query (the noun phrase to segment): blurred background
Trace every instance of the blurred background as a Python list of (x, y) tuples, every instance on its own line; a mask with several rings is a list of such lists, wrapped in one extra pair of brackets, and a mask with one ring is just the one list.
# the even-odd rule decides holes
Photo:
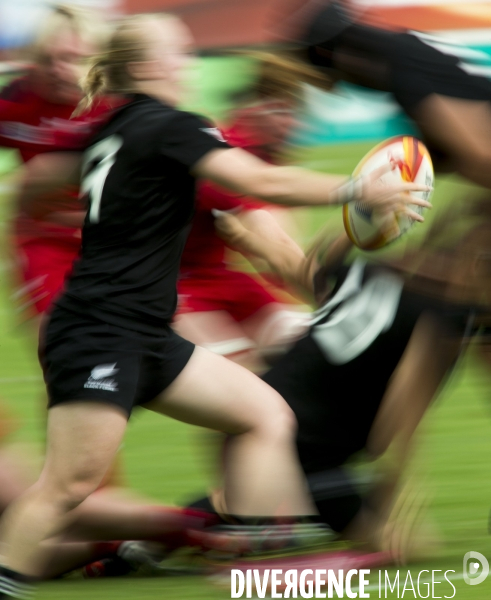
[[(491, 560), (488, 519), (491, 502), (491, 373), (471, 347), (423, 424), (418, 450), (411, 467), (425, 487), (429, 512), (438, 534), (438, 550), (410, 569), (454, 569), (460, 576), (465, 552), (479, 551)], [(186, 106), (220, 123), (226, 120), (235, 94), (245, 88), (254, 76), (254, 59), (229, 51), (253, 49), (274, 49), (283, 35), (280, 25), (302, 4), (291, 0), (79, 0), (75, 3), (98, 11), (107, 18), (140, 12), (175, 12), (188, 24), (195, 37), (200, 58)], [(418, 133), (390, 94), (341, 83), (330, 94), (311, 87), (284, 155), (288, 162), (323, 171), (350, 174), (360, 159), (377, 141), (401, 133)], [(8, 237), (8, 224), (19, 159), (16, 150), (0, 149), (0, 247), (0, 393), (13, 424), (13, 454), (38, 456), (42, 453), (44, 418), (40, 404), (44, 389), (29, 325), (16, 313), (9, 273), (11, 265)], [(165, 503), (181, 503), (208, 489), (213, 475), (202, 447), (204, 434), (192, 427), (136, 411), (123, 448), (126, 476), (129, 486)], [(484, 1), (360, 0), (354, 3), (366, 22), (381, 24), (388, 28), (402, 27), (422, 32), (429, 43), (458, 56), (469, 71), (491, 77), (491, 2)], [(44, 584), (37, 596), (41, 599), (83, 599), (210, 598), (229, 597), (229, 590), (220, 590), (201, 578), (175, 577), (162, 579), (67, 581)], [(0, 88), (26, 67), (27, 49), (52, 3), (47, 0), (0, 0)], [(457, 176), (451, 175), (437, 178), (433, 210), (426, 223), (382, 253), (400, 255), (407, 245), (415, 244), (422, 231), (438, 214), (441, 205), (462, 204), (474, 187)], [(327, 219), (336, 227), (342, 227), (339, 210), (293, 210), (299, 242), (305, 244)], [(473, 588), (456, 579), (457, 598), (486, 599), (491, 594), (491, 580)], [(30, 458), (34, 470), (39, 466)]]

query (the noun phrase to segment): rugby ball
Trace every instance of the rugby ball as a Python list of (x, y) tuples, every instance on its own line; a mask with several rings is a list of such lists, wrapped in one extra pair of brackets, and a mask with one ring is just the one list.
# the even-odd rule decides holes
[[(377, 145), (362, 159), (353, 172), (353, 176), (367, 174), (388, 163), (396, 164), (396, 168), (383, 175), (382, 180), (388, 184), (404, 182), (414, 182), (433, 187), (434, 177), (433, 167), (430, 155), (425, 145), (415, 137), (409, 136), (398, 136), (389, 139)], [(346, 232), (351, 241), (360, 248), (366, 250), (375, 250), (383, 247), (396, 240), (411, 228), (415, 221), (402, 213), (394, 212), (382, 216), (373, 211), (362, 201), (353, 201), (343, 206), (343, 219)], [(422, 199), (429, 200), (432, 191), (410, 193), (415, 196)], [(421, 215), (424, 207), (409, 205), (416, 212)]]

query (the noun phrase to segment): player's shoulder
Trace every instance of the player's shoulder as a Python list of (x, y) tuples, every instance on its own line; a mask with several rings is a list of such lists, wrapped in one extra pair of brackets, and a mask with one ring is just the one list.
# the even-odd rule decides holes
[(125, 123), (127, 127), (134, 127), (140, 130), (144, 130), (149, 134), (161, 134), (163, 130), (167, 129), (172, 130), (189, 127), (198, 126), (206, 127), (209, 124), (203, 118), (193, 113), (176, 108), (159, 100), (143, 94), (135, 94), (126, 104), (115, 110), (115, 118)]
[(156, 154), (160, 155), (164, 154), (179, 161), (190, 165), (202, 156), (204, 148), (227, 146), (219, 131), (209, 122), (193, 113), (178, 109), (149, 96), (141, 94), (135, 94), (122, 106), (116, 109), (99, 130), (97, 135), (93, 137), (91, 145), (94, 145), (106, 138), (116, 135), (120, 137), (125, 148), (125, 152), (135, 155), (148, 157)]

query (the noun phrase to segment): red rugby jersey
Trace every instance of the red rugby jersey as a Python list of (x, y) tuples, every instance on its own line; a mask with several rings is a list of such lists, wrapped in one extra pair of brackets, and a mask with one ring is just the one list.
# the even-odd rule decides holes
[(24, 162), (43, 152), (83, 149), (89, 138), (93, 133), (95, 128), (104, 121), (104, 117), (108, 112), (110, 105), (106, 100), (99, 101), (87, 112), (71, 119), (72, 112), (76, 109), (76, 104), (56, 104), (41, 97), (31, 88), (28, 77), (23, 77), (12, 82), (0, 93), (0, 145), (18, 149)]
[[(213, 268), (225, 266), (225, 244), (214, 231), (214, 220), (211, 210), (216, 209), (226, 211), (236, 209), (257, 209), (268, 205), (261, 200), (236, 194), (227, 189), (210, 182), (206, 181), (200, 184), (197, 191), (196, 210), (193, 223), (181, 261), (181, 273), (202, 268)], [(273, 162), (271, 154), (267, 150), (267, 140), (259, 128), (255, 127), (254, 108), (238, 112), (237, 117), (229, 128), (221, 130), (229, 145), (242, 148), (268, 162)]]
[[(105, 120), (112, 106), (105, 99), (96, 103), (91, 110), (77, 117), (70, 118), (76, 107), (76, 104), (56, 104), (45, 99), (33, 90), (28, 76), (16, 79), (3, 89), (0, 95), (0, 146), (18, 149), (24, 163), (40, 153), (68, 150), (83, 150), (93, 133)], [(75, 246), (79, 246), (80, 230), (63, 226), (32, 218), (20, 212), (16, 217), (15, 232), (20, 240), (42, 237), (54, 237), (68, 241)], [(75, 192), (73, 198), (73, 210), (81, 210)]]

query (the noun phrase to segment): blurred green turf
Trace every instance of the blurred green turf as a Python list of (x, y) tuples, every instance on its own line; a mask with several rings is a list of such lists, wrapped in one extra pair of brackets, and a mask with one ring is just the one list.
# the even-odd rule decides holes
[[(481, 552), (491, 560), (491, 539), (487, 533), (487, 522), (491, 499), (491, 412), (489, 403), (490, 377), (472, 351), (459, 367), (446, 389), (425, 420), (419, 448), (412, 467), (426, 486), (431, 497), (430, 513), (440, 533), (443, 544), (437, 556), (411, 567), (413, 576), (423, 569), (453, 569), (460, 575), (464, 553), (472, 550)], [(198, 429), (141, 411), (136, 413), (130, 424), (124, 450), (127, 478), (132, 487), (163, 502), (179, 502), (205, 490), (210, 478), (207, 454), (202, 445), (204, 433)], [(0, 265), (0, 373), (1, 395), (21, 419), (22, 427), (17, 437), (24, 442), (40, 446), (43, 439), (40, 403), (43, 396), (43, 389), (33, 341), (26, 330), (21, 328), (9, 302), (8, 260), (4, 251)], [(75, 600), (89, 598), (95, 600), (195, 599), (212, 600), (231, 597), (229, 590), (219, 590), (201, 576), (152, 579), (131, 579), (104, 581), (63, 581), (44, 584), (38, 595), (39, 600)], [(296, 152), (301, 161), (309, 167), (344, 173), (349, 173), (371, 144), (359, 144)], [(462, 200), (468, 187), (448, 177), (438, 182), (434, 198), (435, 212), (445, 203)], [(329, 217), (339, 227), (339, 210), (299, 211), (299, 218), (307, 238)], [(460, 580), (455, 581), (457, 599), (484, 600), (491, 597), (491, 577), (484, 584), (470, 587)], [(0, 154), (0, 173), (8, 171), (12, 164), (12, 155)], [(8, 203), (0, 203), (1, 233), (5, 232)], [(452, 596), (450, 585), (435, 587), (436, 596)], [(376, 584), (379, 575), (373, 572), (369, 582)], [(423, 225), (415, 227), (415, 238), (423, 231)], [(403, 598), (414, 598), (413, 592), (407, 590)], [(406, 243), (402, 242), (391, 251), (396, 252)], [(371, 598), (379, 598), (378, 592), (371, 592)], [(389, 593), (388, 598), (399, 597)]]

